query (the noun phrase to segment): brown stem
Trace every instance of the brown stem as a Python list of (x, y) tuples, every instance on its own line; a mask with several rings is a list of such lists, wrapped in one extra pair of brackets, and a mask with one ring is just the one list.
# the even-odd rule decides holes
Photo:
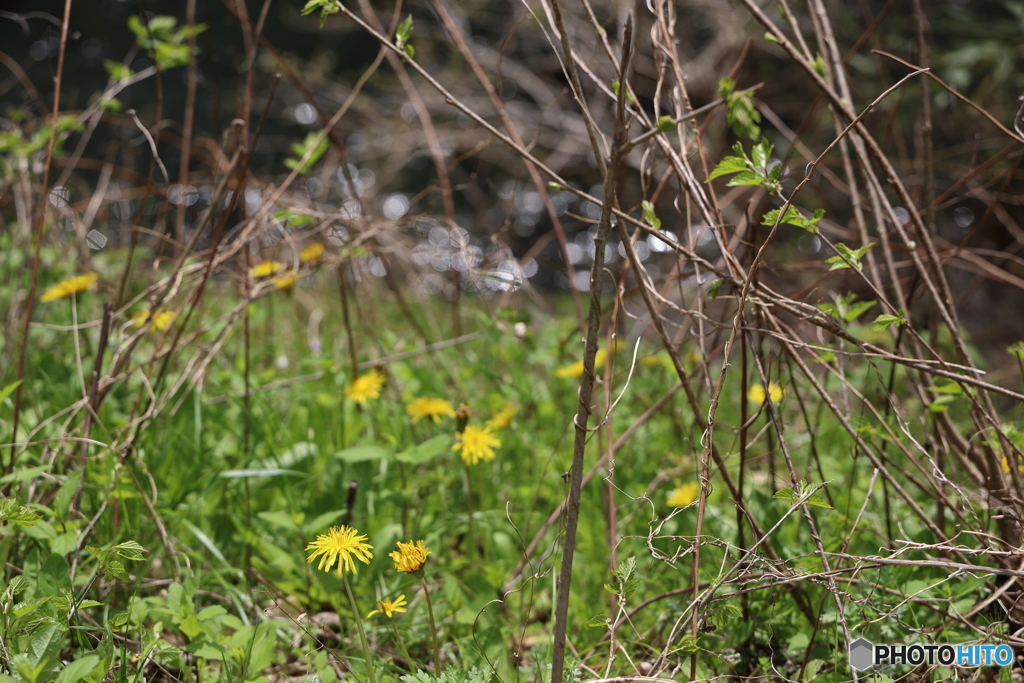
[[(612, 211), (616, 190), (616, 178), (624, 153), (626, 143), (625, 98), (627, 88), (623, 85), (619, 90), (617, 101), (613, 148), (605, 171), (602, 195), (603, 202), (601, 219), (595, 239), (595, 252), (590, 274), (590, 307), (585, 342), (584, 371), (579, 392), (579, 402), (574, 420), (575, 436), (569, 490), (566, 506), (566, 518), (562, 557), (556, 587), (555, 622), (554, 620), (551, 683), (563, 683), (568, 608), (580, 504), (585, 449), (588, 431), (587, 426), (590, 414), (590, 402), (595, 380), (594, 361), (598, 345), (601, 316), (601, 298), (605, 245), (612, 226)], [(632, 16), (627, 21), (621, 59), (619, 66), (620, 83), (624, 83), (629, 63), (632, 32)], [(567, 58), (572, 59), (565, 42)]]
[[(28, 294), (17, 369), (17, 379), (19, 383), (15, 391), (10, 460), (5, 469), (5, 474), (9, 474), (14, 468), (17, 450), (17, 440), (24, 375), (24, 369), (30, 325), (33, 311), (45, 217), (45, 212), (48, 195), (47, 187), (57, 132), (63, 68), (72, 0), (65, 0), (64, 14), (62, 24), (57, 70), (54, 80), (54, 97), (52, 111), (51, 134), (48, 141), (40, 189), (39, 204), (34, 234), (34, 247), (30, 283)], [(11, 486), (10, 482), (4, 485), (3, 494), (8, 495)]]

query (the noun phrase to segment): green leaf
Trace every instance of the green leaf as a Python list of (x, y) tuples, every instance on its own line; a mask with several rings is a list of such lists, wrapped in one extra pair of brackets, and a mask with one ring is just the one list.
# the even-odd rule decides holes
[(877, 316), (872, 327), (872, 331), (883, 331), (895, 325), (903, 325), (906, 321), (902, 309), (900, 309), (897, 315), (883, 314)]
[(740, 186), (751, 185), (758, 186), (764, 183), (766, 177), (755, 171), (743, 171), (735, 176), (727, 182), (727, 186)]
[(117, 560), (110, 560), (107, 566), (108, 573), (116, 578), (124, 581), (128, 580), (129, 577), (122, 563)]
[(402, 47), (405, 54), (410, 58), (414, 58), (415, 54), (415, 49), (411, 44), (407, 44)]
[(722, 283), (722, 279), (716, 279), (709, 284), (708, 289), (708, 293), (714, 301), (717, 297)]
[(754, 165), (758, 170), (767, 168), (769, 158), (773, 149), (773, 145), (766, 138), (762, 138), (758, 144), (752, 148), (751, 154)]
[(12, 499), (5, 499), (0, 507), (0, 521), (5, 521), (13, 523), (23, 527), (29, 527), (33, 526), (41, 521), (42, 517), (27, 507), (19, 505)]
[(195, 640), (196, 637), (204, 633), (204, 629), (197, 616), (193, 614), (190, 614), (180, 623), (179, 628), (190, 640)]
[(645, 218), (655, 229), (660, 230), (662, 225), (661, 220), (656, 216), (654, 205), (650, 202), (644, 199), (641, 204)]
[(733, 92), (735, 84), (731, 79), (724, 78), (720, 81), (719, 88), (720, 96), (725, 100), (727, 108), (726, 113), (726, 123), (730, 125), (737, 136), (746, 137), (752, 140), (757, 140), (760, 136), (759, 124), (761, 120), (761, 116), (754, 105), (750, 94)]
[(963, 388), (957, 383), (953, 381), (948, 381), (950, 382), (937, 386), (931, 386), (927, 387), (930, 391), (941, 394), (956, 396), (963, 396), (964, 394)]
[(562, 189), (562, 185), (560, 183), (553, 181), (549, 181), (547, 184), (548, 189), (555, 191), (559, 191)]
[(1008, 347), (1007, 350), (1008, 353), (1015, 356), (1019, 360), (1024, 360), (1024, 341), (1018, 341)]
[(75, 660), (62, 669), (55, 679), (54, 683), (76, 683), (85, 677), (95, 669), (100, 664), (100, 659), (97, 655), (90, 654)]
[(413, 30), (413, 19), (410, 13), (399, 25), (396, 31), (395, 38), (395, 44), (398, 48), (402, 48), (406, 45), (412, 34)]
[(134, 74), (129, 66), (113, 60), (105, 60), (104, 67), (111, 79), (119, 82), (129, 79)]
[(948, 395), (941, 395), (928, 405), (929, 410), (934, 413), (939, 413), (946, 412), (957, 398), (956, 396)]
[(769, 32), (765, 32), (764, 37), (767, 41), (773, 44), (779, 44), (778, 40), (773, 33)]
[(822, 508), (833, 509), (833, 506), (828, 503), (825, 499), (820, 496), (816, 494), (811, 494), (804, 502), (809, 505)]
[(827, 77), (826, 76), (826, 66), (822, 55), (818, 53), (815, 59), (811, 64), (812, 68), (823, 78)]
[(598, 627), (607, 628), (611, 626), (611, 621), (608, 616), (599, 614), (592, 617), (587, 623), (587, 627)]
[(876, 243), (870, 243), (856, 249), (851, 249), (843, 243), (840, 242), (835, 244), (835, 249), (841, 255), (826, 259), (826, 263), (832, 264), (831, 270), (835, 270), (848, 268), (852, 266), (858, 271), (862, 270), (861, 260), (864, 256)]
[(842, 314), (843, 319), (849, 322), (854, 320), (871, 308), (878, 302), (874, 300), (853, 303), (846, 312)]
[(323, 130), (308, 133), (303, 142), (292, 144), (291, 148), (296, 157), (285, 159), (284, 163), (286, 167), (292, 170), (299, 169), (300, 175), (308, 172), (328, 149), (329, 143)]
[(670, 132), (676, 129), (677, 125), (673, 117), (666, 115), (658, 117), (657, 124), (659, 129), (664, 132)]
[(16, 380), (16, 381), (4, 387), (0, 392), (0, 405), (2, 405), (7, 398), (13, 393), (22, 382), (24, 380)]
[(32, 480), (44, 473), (48, 472), (51, 469), (49, 465), (20, 468), (11, 473), (0, 478), (0, 483), (17, 482)]
[(112, 550), (125, 559), (136, 561), (143, 561), (145, 558), (143, 553), (148, 552), (140, 544), (133, 540), (129, 540), (120, 544), (113, 546)]
[(450, 450), (452, 442), (452, 437), (447, 434), (443, 434), (434, 437), (418, 445), (404, 451), (396, 456), (396, 460), (407, 464), (418, 465), (429, 461)]
[[(825, 215), (825, 211), (821, 209), (815, 211), (813, 217), (809, 219), (801, 215), (791, 203), (787, 208), (784, 218), (778, 222), (794, 225), (803, 229), (813, 234), (819, 234), (820, 231), (817, 224)], [(765, 214), (761, 225), (774, 226), (782, 209), (773, 209)]]
[(792, 488), (786, 487), (777, 491), (772, 497), (776, 499), (793, 500), (791, 501), (799, 500), (799, 496)]
[(748, 170), (747, 160), (742, 157), (730, 156), (726, 156), (713, 170), (709, 176), (709, 181), (721, 176), (730, 174), (743, 172)]
[(382, 447), (381, 446), (360, 446), (342, 450), (335, 453), (333, 457), (348, 463), (353, 463), (379, 460), (391, 456), (391, 451)]

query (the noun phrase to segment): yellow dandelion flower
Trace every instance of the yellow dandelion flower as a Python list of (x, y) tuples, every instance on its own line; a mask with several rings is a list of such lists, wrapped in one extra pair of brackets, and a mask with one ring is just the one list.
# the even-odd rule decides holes
[(670, 507), (685, 507), (691, 504), (697, 499), (699, 491), (699, 483), (690, 481), (683, 484), (668, 494), (667, 502)]
[(346, 396), (360, 405), (365, 404), (368, 400), (378, 398), (385, 381), (384, 375), (379, 370), (371, 370), (371, 371), (357, 378), (345, 391)]
[[(559, 378), (577, 378), (582, 377), (584, 369), (583, 361), (582, 360), (555, 370), (555, 376)], [(607, 352), (603, 349), (599, 349), (595, 355), (595, 370), (602, 368), (607, 356)]]
[(46, 303), (59, 299), (68, 297), (76, 293), (91, 289), (94, 287), (98, 279), (98, 274), (94, 272), (89, 272), (84, 274), (69, 278), (47, 289), (40, 298), (41, 302)]
[(298, 277), (293, 273), (279, 276), (274, 278), (273, 283), (277, 289), (286, 290), (292, 289), (296, 283)]
[(338, 527), (331, 527), (327, 533), (318, 535), (316, 541), (310, 542), (306, 549), (315, 551), (307, 557), (307, 563), (311, 563), (319, 555), (320, 559), (317, 569), (329, 572), (337, 561), (339, 577), (344, 570), (356, 574), (356, 567), (352, 556), (368, 565), (373, 556), (370, 551), (373, 547), (364, 542), (369, 538), (365, 535), (359, 535), (358, 531), (345, 525)]
[[(176, 317), (176, 312), (161, 308), (153, 315), (152, 328), (157, 331), (165, 331), (170, 328)], [(150, 317), (150, 308), (143, 308), (136, 317), (131, 320), (135, 327), (141, 327)]]
[(489, 461), (496, 457), (493, 449), (501, 446), (500, 439), (492, 433), (489, 427), (479, 427), (474, 425), (465, 427), (463, 431), (457, 435), (457, 440), (452, 448), (453, 452), (461, 450), (461, 457), (466, 464), (472, 466), (482, 460)]
[(490, 429), (495, 430), (505, 429), (510, 425), (513, 418), (517, 412), (517, 407), (510, 402), (506, 402), (501, 410), (486, 422), (485, 426)]
[(250, 269), (250, 275), (254, 278), (266, 277), (275, 274), (282, 268), (282, 264), (277, 261), (265, 261)]
[(431, 418), (435, 424), (440, 424), (442, 416), (449, 417), (455, 417), (456, 413), (454, 407), (449, 401), (439, 398), (420, 397), (413, 400), (406, 407), (406, 411), (413, 419), (413, 424), (425, 417)]
[(394, 613), (403, 613), (407, 611), (405, 608), (406, 602), (404, 593), (393, 602), (389, 599), (384, 599), (377, 602), (378, 609), (374, 610), (367, 614), (367, 619), (377, 614), (383, 614), (388, 618), (393, 618)]
[(395, 563), (395, 569), (400, 572), (411, 573), (415, 573), (421, 570), (425, 563), (427, 558), (431, 551), (427, 549), (423, 540), (415, 541), (410, 540), (408, 543), (396, 542), (398, 550), (390, 553), (389, 556)]
[(325, 247), (319, 243), (313, 243), (302, 250), (299, 255), (300, 261), (306, 263), (319, 261), (323, 256), (325, 252)]
[(767, 393), (762, 384), (753, 384), (749, 387), (747, 395), (748, 400), (753, 403), (760, 404), (764, 402), (766, 397), (770, 396), (772, 403), (779, 403), (784, 397), (784, 391), (778, 382), (772, 382)]

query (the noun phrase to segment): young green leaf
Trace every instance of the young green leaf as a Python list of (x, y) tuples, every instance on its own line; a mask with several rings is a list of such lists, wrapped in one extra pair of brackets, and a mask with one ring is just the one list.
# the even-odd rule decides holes
[(651, 202), (644, 200), (641, 205), (645, 218), (655, 229), (660, 230), (662, 225), (661, 221), (657, 216), (655, 212), (654, 206)]
[(766, 138), (762, 138), (760, 142), (752, 148), (751, 152), (753, 163), (757, 170), (767, 169), (769, 159), (774, 146)]
[(835, 249), (841, 255), (826, 259), (826, 263), (831, 264), (830, 270), (837, 270), (851, 267), (851, 265), (858, 271), (862, 270), (861, 260), (864, 256), (876, 243), (870, 243), (856, 249), (851, 249), (846, 245), (842, 243), (835, 243)]
[(676, 123), (672, 116), (663, 115), (658, 118), (657, 123), (660, 130), (664, 132), (670, 132), (676, 129)]
[(401, 49), (408, 43), (413, 31), (413, 19), (410, 13), (399, 25), (396, 31), (395, 38), (395, 46)]
[(907, 323), (902, 309), (899, 309), (898, 315), (884, 314), (877, 316), (872, 327), (872, 331), (882, 331), (887, 329), (894, 325), (898, 326)]
[(722, 159), (709, 176), (709, 181), (721, 176), (736, 173), (747, 171), (747, 160), (741, 157), (731, 156), (727, 156)]
[(779, 216), (782, 209), (773, 209), (765, 214), (762, 221), (762, 225), (770, 226), (774, 226), (776, 222), (791, 224), (804, 229), (813, 234), (819, 234), (820, 231), (817, 224), (825, 216), (825, 212), (822, 208), (815, 211), (813, 218), (809, 219), (802, 216), (794, 206), (790, 205), (787, 209), (784, 217), (779, 221)]

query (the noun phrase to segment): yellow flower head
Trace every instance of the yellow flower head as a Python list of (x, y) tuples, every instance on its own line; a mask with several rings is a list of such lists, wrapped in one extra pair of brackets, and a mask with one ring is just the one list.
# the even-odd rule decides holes
[(510, 424), (517, 411), (517, 407), (510, 402), (506, 402), (502, 409), (486, 422), (486, 427), (489, 429), (498, 430), (507, 428)]
[(316, 540), (310, 543), (306, 549), (315, 551), (307, 557), (307, 563), (311, 563), (317, 556), (321, 557), (317, 569), (329, 572), (337, 561), (339, 577), (344, 570), (356, 574), (356, 567), (353, 561), (353, 556), (368, 565), (373, 556), (371, 552), (372, 547), (364, 542), (369, 538), (365, 535), (359, 535), (357, 530), (344, 525), (339, 527), (331, 527), (327, 533), (318, 535)]
[(699, 483), (690, 481), (683, 484), (668, 494), (667, 504), (671, 507), (685, 507), (691, 504), (697, 499), (699, 491)]
[(307, 263), (319, 261), (323, 256), (325, 252), (325, 249), (323, 245), (319, 243), (313, 243), (302, 250), (299, 255), (300, 261)]
[(400, 572), (411, 573), (416, 573), (422, 569), (430, 552), (426, 547), (424, 540), (414, 541), (410, 540), (408, 543), (396, 542), (398, 550), (390, 553), (389, 556), (395, 563), (395, 569)]
[(413, 424), (425, 417), (431, 418), (435, 424), (439, 424), (442, 416), (451, 417), (455, 417), (456, 413), (454, 407), (449, 401), (438, 398), (421, 397), (413, 400), (406, 407), (406, 411), (413, 419)]
[[(583, 361), (581, 360), (569, 365), (559, 368), (555, 370), (555, 376), (559, 378), (577, 378), (582, 377), (584, 369)], [(607, 352), (603, 349), (599, 349), (595, 355), (595, 370), (602, 367), (607, 357)]]
[(764, 403), (766, 397), (770, 396), (772, 403), (779, 403), (784, 397), (784, 391), (778, 382), (772, 382), (767, 393), (762, 384), (752, 384), (748, 390), (747, 397), (750, 402), (758, 404)]
[[(176, 317), (176, 312), (161, 308), (153, 315), (152, 328), (157, 331), (165, 331), (170, 328)], [(136, 317), (132, 319), (133, 326), (140, 327), (150, 318), (150, 308), (143, 308)]]
[(98, 274), (94, 272), (89, 272), (65, 280), (47, 289), (39, 300), (44, 303), (67, 297), (73, 294), (87, 290), (92, 289), (95, 285), (98, 279)]
[(273, 283), (277, 289), (286, 290), (292, 289), (296, 283), (298, 277), (293, 273), (279, 276), (274, 278)]
[(384, 599), (377, 602), (378, 609), (372, 611), (366, 616), (369, 618), (377, 614), (383, 614), (388, 618), (392, 618), (395, 613), (403, 613), (407, 611), (405, 608), (406, 602), (404, 593), (393, 602), (389, 599)]
[(452, 450), (457, 451), (461, 450), (461, 456), (466, 465), (474, 466), (481, 460), (488, 461), (492, 460), (496, 457), (493, 448), (501, 447), (501, 442), (497, 436), (492, 433), (489, 427), (479, 427), (474, 425), (465, 427), (463, 431), (457, 435), (457, 441), (453, 446)]
[(346, 396), (360, 405), (365, 404), (368, 400), (378, 398), (385, 381), (384, 375), (379, 370), (371, 370), (371, 371), (357, 378), (345, 391)]
[(265, 261), (250, 269), (250, 275), (254, 278), (266, 277), (275, 274), (282, 268), (282, 264), (279, 261)]

